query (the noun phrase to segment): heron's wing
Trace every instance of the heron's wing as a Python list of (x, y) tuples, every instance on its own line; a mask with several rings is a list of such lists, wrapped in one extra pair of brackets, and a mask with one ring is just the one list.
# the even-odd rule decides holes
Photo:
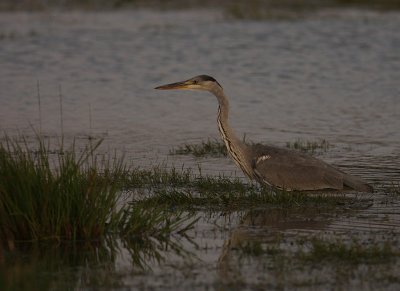
[(290, 190), (311, 190), (330, 189), (341, 190), (344, 186), (344, 173), (338, 170), (326, 163), (313, 157), (289, 150), (285, 149), (266, 146), (255, 146), (252, 151), (254, 154), (252, 161), (253, 169), (258, 179), (263, 182), (279, 188)]

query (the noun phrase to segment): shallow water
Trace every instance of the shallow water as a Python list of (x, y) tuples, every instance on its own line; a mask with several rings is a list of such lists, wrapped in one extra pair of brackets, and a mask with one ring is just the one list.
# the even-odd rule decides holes
[[(146, 11), (131, 12), (95, 13), (2, 14), (0, 18), (1, 31), (6, 37), (1, 40), (0, 57), (1, 62), (0, 77), (2, 92), (0, 107), (0, 130), (14, 133), (15, 129), (31, 131), (29, 123), (50, 135), (61, 134), (59, 102), (60, 90), (63, 101), (63, 131), (65, 135), (92, 134), (107, 135), (111, 147), (123, 149), (146, 162), (157, 156), (157, 161), (166, 159), (166, 153), (174, 146), (211, 137), (218, 137), (216, 122), (216, 99), (202, 92), (159, 92), (152, 89), (158, 84), (185, 79), (203, 72), (218, 79), (231, 99), (231, 123), (240, 135), (245, 134), (251, 140), (274, 144), (283, 144), (296, 138), (311, 139), (325, 138), (332, 144), (339, 144), (338, 148), (328, 160), (340, 165), (353, 166), (357, 172), (359, 167), (372, 164), (379, 169), (364, 174), (374, 178), (390, 168), (390, 162), (399, 158), (400, 118), (399, 94), (400, 60), (399, 13), (381, 14), (355, 11), (328, 13), (297, 21), (267, 21), (259, 22), (226, 20), (219, 14), (207, 11), (156, 12)], [(221, 171), (220, 161), (207, 162), (207, 169)], [(41, 123), (38, 112), (38, 82), (41, 99)]]
[[(295, 238), (311, 234), (350, 240), (354, 237), (366, 242), (390, 240), (398, 247), (400, 228), (398, 195), (386, 195), (380, 186), (400, 182), (400, 86), (400, 14), (342, 10), (325, 11), (311, 17), (294, 20), (247, 21), (227, 19), (220, 13), (212, 11), (144, 11), (43, 13), (0, 13), (0, 130), (11, 135), (21, 133), (32, 135), (31, 126), (49, 136), (83, 137), (92, 136), (105, 138), (105, 147), (122, 151), (137, 165), (144, 167), (160, 163), (197, 168), (201, 164), (202, 173), (243, 176), (229, 159), (169, 155), (169, 150), (184, 143), (193, 143), (218, 136), (216, 121), (217, 104), (215, 98), (203, 92), (163, 92), (152, 90), (155, 86), (185, 79), (200, 74), (211, 74), (222, 84), (231, 101), (231, 123), (238, 133), (254, 141), (284, 146), (287, 141), (326, 139), (333, 147), (319, 157), (365, 179), (379, 188), (371, 207), (347, 207), (338, 211), (318, 210), (265, 210), (250, 224), (248, 218), (251, 212), (224, 214), (197, 214), (203, 217), (191, 234), (194, 243), (182, 242), (183, 246), (200, 258), (183, 258), (166, 251), (167, 259), (163, 264), (151, 263), (152, 272), (137, 271), (123, 249), (111, 260), (47, 260), (45, 255), (39, 255), (30, 261), (18, 261), (10, 268), (2, 269), (2, 273), (17, 279), (40, 276), (44, 281), (44, 289), (91, 289), (101, 286), (123, 290), (142, 288), (197, 289), (212, 288), (256, 288), (262, 286), (273, 288), (336, 288), (338, 280), (345, 289), (398, 288), (399, 258), (392, 264), (357, 265), (349, 271), (354, 277), (347, 277), (338, 271), (340, 263), (324, 265), (325, 275), (311, 266), (306, 266), (303, 270), (277, 262), (273, 266), (268, 256), (246, 256), (244, 263), (236, 247), (227, 247), (231, 241), (260, 241), (264, 244), (276, 244), (278, 235), (283, 248), (288, 249)], [(99, 279), (110, 273), (109, 281)], [(62, 119), (60, 115), (60, 95), (62, 100)], [(39, 115), (38, 96), (40, 94), (41, 110)], [(378, 274), (386, 274), (383, 280)]]

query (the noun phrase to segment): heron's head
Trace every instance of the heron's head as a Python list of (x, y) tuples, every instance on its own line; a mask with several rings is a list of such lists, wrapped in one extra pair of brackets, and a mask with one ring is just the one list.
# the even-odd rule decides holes
[(178, 82), (164, 85), (156, 87), (155, 89), (168, 90), (200, 90), (213, 91), (218, 89), (222, 89), (222, 87), (213, 77), (206, 75), (200, 75), (195, 77), (194, 77), (185, 81)]

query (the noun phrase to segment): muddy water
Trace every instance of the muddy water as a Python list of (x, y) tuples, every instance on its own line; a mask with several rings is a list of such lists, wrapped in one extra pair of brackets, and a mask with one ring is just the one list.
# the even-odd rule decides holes
[[(229, 159), (169, 156), (169, 150), (184, 143), (196, 143), (209, 137), (217, 138), (216, 99), (203, 92), (161, 92), (153, 90), (155, 86), (205, 73), (216, 77), (231, 99), (231, 123), (238, 133), (254, 141), (284, 146), (287, 141), (326, 139), (333, 147), (321, 154), (322, 158), (354, 174), (362, 176), (378, 188), (371, 205), (346, 206), (338, 212), (320, 210), (265, 211), (255, 214), (250, 211), (226, 215), (201, 213), (202, 218), (191, 235), (194, 242), (182, 241), (183, 246), (195, 255), (189, 259), (166, 252), (167, 259), (163, 264), (151, 263), (152, 272), (137, 271), (124, 249), (106, 263), (96, 258), (85, 260), (48, 260), (41, 255), (33, 262), (18, 262), (2, 273), (15, 278), (22, 275), (43, 278), (47, 290), (59, 286), (66, 288), (89, 289), (99, 285), (124, 290), (147, 287), (178, 289), (228, 288), (232, 282), (238, 288), (268, 287), (273, 288), (361, 288), (372, 289), (384, 287), (396, 289), (398, 284), (399, 259), (387, 264), (346, 266), (349, 276), (344, 275), (339, 263), (327, 264), (320, 270), (307, 264), (303, 269), (268, 257), (239, 254), (237, 242), (256, 241), (266, 245), (279, 245), (288, 250), (300, 236), (315, 235), (379, 243), (388, 240), (399, 248), (400, 219), (398, 195), (390, 195), (381, 187), (400, 182), (400, 49), (400, 14), (359, 11), (326, 11), (305, 19), (287, 20), (246, 21), (227, 19), (220, 13), (208, 10), (168, 12), (146, 11), (83, 13), (79, 12), (30, 14), (20, 13), (4, 13), (0, 15), (0, 130), (12, 135), (19, 133), (32, 134), (31, 126), (49, 136), (59, 136), (62, 132), (67, 138), (92, 136), (105, 138), (106, 148), (122, 150), (135, 164), (145, 167), (160, 163), (197, 168), (200, 164), (203, 173), (242, 176)], [(97, 279), (109, 273), (109, 281)], [(51, 271), (55, 265), (59, 270), (56, 274)], [(62, 118), (60, 112), (60, 98), (62, 102)]]

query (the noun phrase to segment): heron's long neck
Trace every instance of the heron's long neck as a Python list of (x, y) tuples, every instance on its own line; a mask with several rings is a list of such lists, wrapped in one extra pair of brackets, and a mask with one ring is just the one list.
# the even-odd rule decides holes
[(242, 169), (245, 174), (251, 178), (251, 172), (250, 167), (252, 166), (247, 163), (246, 154), (246, 146), (236, 135), (229, 125), (228, 121), (229, 109), (229, 103), (227, 98), (222, 90), (217, 90), (219, 91), (213, 92), (216, 96), (219, 102), (218, 115), (217, 119), (219, 131), (229, 153), (237, 165)]

